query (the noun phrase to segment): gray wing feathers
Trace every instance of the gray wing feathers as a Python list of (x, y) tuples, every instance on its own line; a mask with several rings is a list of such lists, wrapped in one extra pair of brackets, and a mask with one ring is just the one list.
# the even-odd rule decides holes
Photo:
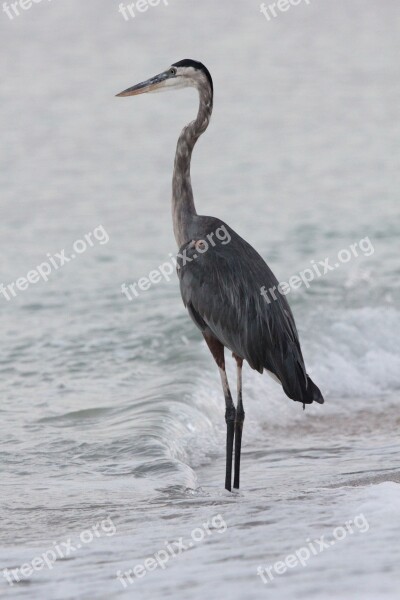
[(197, 250), (186, 243), (179, 252), (184, 258), (178, 258), (178, 270), (182, 299), (196, 325), (203, 331), (206, 327), (229, 349), (248, 361), (252, 368), (262, 373), (264, 368), (275, 374), (281, 382), (285, 392), (291, 398), (307, 403), (314, 401), (307, 398), (308, 380), (301, 351), (294, 319), (286, 299), (283, 295), (276, 293), (276, 299), (268, 303), (261, 294), (261, 287), (268, 289), (278, 285), (278, 281), (260, 255), (246, 242), (226, 225), (232, 240), (224, 245), (219, 243), (193, 258)]

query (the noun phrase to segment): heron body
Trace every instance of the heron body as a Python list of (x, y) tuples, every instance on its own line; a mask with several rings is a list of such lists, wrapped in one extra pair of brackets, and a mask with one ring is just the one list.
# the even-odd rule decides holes
[[(194, 203), (190, 173), (191, 156), (195, 143), (208, 127), (213, 107), (213, 83), (210, 73), (202, 63), (187, 59), (173, 64), (168, 70), (117, 95), (128, 96), (149, 92), (190, 86), (197, 88), (199, 95), (198, 117), (183, 129), (178, 140), (175, 158), (172, 188), (172, 213), (174, 233), (179, 250), (177, 262), (182, 299), (192, 319), (201, 332), (219, 368), (225, 400), (225, 418), (227, 427), (225, 488), (231, 491), (233, 445), (235, 453), (234, 487), (239, 489), (241, 445), (244, 417), (242, 394), (242, 366), (244, 361), (261, 374), (265, 369), (279, 382), (288, 397), (305, 405), (314, 402), (322, 404), (324, 400), (319, 389), (307, 374), (302, 354), (294, 318), (285, 296), (277, 293), (273, 302), (267, 302), (260, 289), (278, 287), (279, 283), (266, 263), (256, 250), (225, 223), (218, 218), (198, 215)], [(233, 403), (225, 368), (224, 348), (231, 350), (237, 365), (237, 405)], [(224, 242), (215, 232), (226, 232)]]

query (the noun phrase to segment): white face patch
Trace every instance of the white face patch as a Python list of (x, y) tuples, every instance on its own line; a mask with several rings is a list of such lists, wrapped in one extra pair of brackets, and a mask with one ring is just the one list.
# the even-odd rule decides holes
[(194, 68), (190, 66), (191, 67), (177, 67), (177, 77), (185, 80), (189, 82), (188, 85), (195, 87), (197, 87), (205, 83), (207, 83), (207, 79), (205, 75), (202, 70)]
[(179, 77), (173, 77), (175, 78), (168, 79), (163, 82), (158, 86), (150, 91), (150, 93), (158, 93), (182, 88), (187, 87), (191, 84), (186, 80)]
[(165, 91), (180, 89), (188, 87), (195, 87), (197, 88), (201, 85), (206, 82), (206, 78), (202, 71), (191, 67), (177, 67), (177, 73), (175, 77), (167, 79), (153, 90), (150, 90), (150, 93), (157, 93)]

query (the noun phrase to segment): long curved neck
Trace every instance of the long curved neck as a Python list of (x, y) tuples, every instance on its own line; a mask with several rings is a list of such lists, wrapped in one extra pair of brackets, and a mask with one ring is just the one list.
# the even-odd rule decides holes
[(195, 207), (191, 183), (190, 166), (192, 153), (194, 146), (202, 133), (206, 130), (210, 120), (213, 104), (213, 93), (210, 84), (203, 84), (199, 89), (199, 97), (200, 101), (198, 114), (196, 119), (187, 125), (182, 131), (179, 137), (177, 144), (174, 167), (172, 187), (172, 208), (173, 224), (175, 239), (179, 247), (189, 240), (189, 230), (192, 222), (197, 213)]

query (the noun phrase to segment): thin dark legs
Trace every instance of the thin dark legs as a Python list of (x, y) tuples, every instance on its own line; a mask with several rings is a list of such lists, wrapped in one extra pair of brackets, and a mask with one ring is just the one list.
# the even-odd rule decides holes
[(243, 424), (245, 415), (242, 402), (242, 371), (243, 359), (233, 354), (237, 364), (237, 408), (235, 409), (231, 394), (225, 369), (224, 348), (223, 344), (211, 334), (209, 330), (202, 333), (206, 342), (219, 368), (220, 375), (225, 399), (226, 410), (225, 411), (225, 419), (227, 428), (226, 443), (226, 464), (225, 489), (231, 492), (232, 484), (232, 464), (234, 439), (235, 441), (235, 459), (234, 482), (234, 488), (239, 488), (240, 478), (240, 467), (241, 445)]
[(242, 400), (242, 371), (243, 359), (233, 354), (237, 364), (237, 402), (235, 426), (235, 456), (234, 479), (234, 488), (239, 489), (240, 481), (240, 468), (241, 448), (243, 425), (245, 415)]
[(225, 487), (228, 491), (231, 491), (233, 449), (235, 426), (235, 420), (236, 410), (231, 395), (225, 370), (225, 364), (223, 367), (219, 367), (222, 385), (224, 392), (226, 408), (225, 415), (225, 419), (227, 427), (226, 446), (226, 464)]

